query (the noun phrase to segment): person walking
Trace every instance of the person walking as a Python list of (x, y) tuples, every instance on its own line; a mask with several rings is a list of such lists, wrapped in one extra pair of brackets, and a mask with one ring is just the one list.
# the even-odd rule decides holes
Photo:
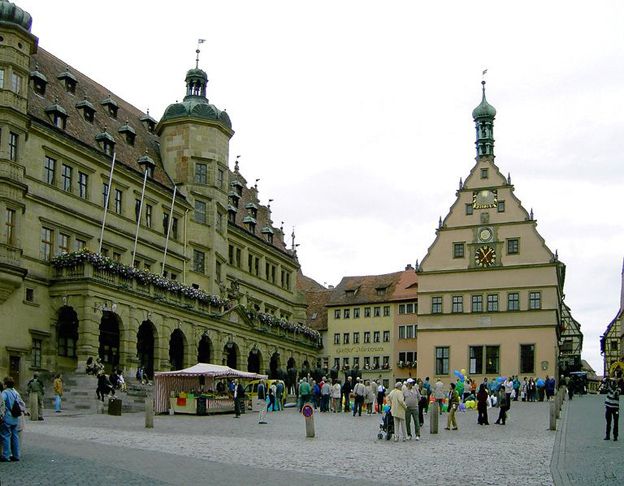
[(458, 393), (456, 389), (455, 383), (450, 383), (450, 390), (448, 396), (448, 406), (447, 427), (444, 428), (447, 430), (458, 430), (456, 419), (456, 412), (459, 405), (459, 397)]
[(487, 400), (489, 396), (485, 383), (481, 383), (479, 387), (479, 391), (477, 393), (477, 400), (478, 422), (479, 425), (489, 425), (487, 409)]
[(620, 391), (615, 380), (610, 380), (607, 395), (605, 402), (606, 434), (604, 440), (610, 440), (611, 427), (613, 423), (613, 441), (618, 441), (619, 402)]
[(401, 432), (402, 440), (407, 441), (406, 424), (405, 418), (406, 416), (406, 405), (402, 390), (402, 382), (397, 382), (394, 389), (392, 390), (388, 396), (388, 400), (390, 404), (392, 417), (394, 422), (394, 441), (399, 442), (399, 431)]
[[(434, 397), (438, 404), (439, 410), (439, 414), (442, 415), (442, 407), (445, 395), (443, 382), (439, 379), (435, 384)], [(455, 384), (451, 382), (453, 392), (455, 389)], [(448, 408), (450, 411), (450, 402)]]
[(366, 410), (368, 415), (371, 415), (373, 412), (373, 405), (375, 400), (376, 388), (376, 384), (366, 379), (365, 384), (366, 391), (365, 398)]
[(278, 411), (283, 411), (283, 401), (285, 385), (283, 381), (279, 380), (276, 385), (276, 390), (275, 394), (276, 398), (276, 402)]
[(266, 384), (264, 380), (260, 380), (257, 390), (257, 406), (259, 411), (258, 416), (258, 424), (267, 424), (266, 420), (267, 408), (267, 388)]
[(504, 386), (499, 389), (497, 400), (499, 408), (499, 414), (498, 418), (494, 424), (505, 425), (507, 417), (507, 412), (510, 407), (510, 402), (511, 396), (505, 392)]
[(275, 402), (276, 386), (274, 381), (269, 387), (268, 385), (268, 398), (269, 402), (266, 410), (270, 410), (272, 412), (276, 411), (275, 410)]
[[(27, 387), (27, 392), (29, 393), (29, 397), (35, 396), (37, 400), (38, 406), (38, 420), (43, 421), (43, 399), (45, 391), (44, 386), (42, 382), (38, 377), (38, 373), (34, 373), (32, 379), (28, 382)], [(32, 400), (34, 398), (28, 398)]]
[(366, 386), (362, 383), (361, 378), (358, 377), (355, 386), (353, 390), (354, 396), (354, 401), (353, 416), (356, 416), (356, 412), (360, 417), (362, 413), (362, 409), (365, 397), (366, 391)]
[(310, 401), (311, 393), (311, 388), (306, 377), (301, 380), (299, 387), (299, 398), (300, 396), (299, 412), (301, 412), (304, 404)]
[(430, 378), (427, 376), (422, 386), (426, 395), (426, 402), (424, 412), (426, 415), (428, 412), (429, 403), (432, 392), (431, 384), (430, 382)]
[[(18, 392), (14, 388), (15, 384), (12, 377), (8, 376), (3, 379), (4, 389), (1, 394), (1, 399), (4, 403), (4, 414), (0, 423), (0, 436), (2, 443), (2, 454), (0, 457), (0, 462), (16, 462), (20, 460), (20, 445), (18, 431), (17, 429), (22, 410), (20, 405), (21, 399)], [(21, 410), (19, 414), (14, 413), (17, 407)]]
[(352, 377), (348, 376), (345, 382), (342, 387), (342, 396), (344, 400), (344, 409), (343, 407), (344, 412), (350, 412), (350, 397), (352, 390)]
[(420, 440), (420, 421), (418, 413), (419, 409), (419, 404), (421, 397), (418, 387), (413, 385), (415, 382), (411, 377), (406, 380), (407, 388), (403, 391), (404, 399), (406, 406), (405, 416), (407, 432), (407, 439), (412, 441), (411, 422), (414, 421), (415, 432), (414, 436), (416, 441)]
[(61, 404), (63, 392), (63, 383), (61, 374), (56, 374), (53, 384), (55, 396), (55, 413), (61, 413)]
[(341, 412), (341, 385), (339, 380), (334, 380), (333, 384), (331, 388), (332, 410), (333, 413)]
[(321, 412), (329, 412), (329, 405), (331, 390), (331, 386), (326, 377), (323, 377), (322, 381), (321, 392)]
[(381, 380), (379, 380), (379, 384), (377, 388), (377, 413), (382, 413), (383, 411), (384, 402), (386, 390)]

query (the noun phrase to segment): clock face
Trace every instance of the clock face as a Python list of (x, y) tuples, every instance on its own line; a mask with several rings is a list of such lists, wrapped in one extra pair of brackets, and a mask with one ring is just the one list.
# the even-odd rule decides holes
[(474, 209), (479, 209), (496, 208), (498, 204), (497, 190), (483, 189), (485, 190), (475, 191), (473, 194), (473, 205), (472, 203)]
[(477, 249), (475, 253), (475, 262), (477, 266), (484, 267), (490, 267), (496, 263), (496, 256), (494, 248), (487, 246), (482, 246)]
[(479, 231), (478, 236), (480, 241), (483, 242), (487, 242), (491, 240), (493, 235), (491, 228), (481, 228)]

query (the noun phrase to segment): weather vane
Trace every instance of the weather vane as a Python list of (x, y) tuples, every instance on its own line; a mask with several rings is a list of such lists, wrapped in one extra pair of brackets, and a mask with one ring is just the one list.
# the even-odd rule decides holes
[(485, 81), (485, 77), (488, 71), (488, 69), (487, 68), (482, 71), (482, 81)]
[(196, 53), (196, 68), (198, 68), (199, 63), (200, 45), (201, 44), (202, 44), (207, 40), (203, 39), (198, 39)]

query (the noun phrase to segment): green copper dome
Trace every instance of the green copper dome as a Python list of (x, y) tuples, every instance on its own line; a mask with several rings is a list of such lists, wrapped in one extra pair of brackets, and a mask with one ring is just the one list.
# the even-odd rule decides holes
[(0, 0), (0, 22), (6, 22), (15, 24), (30, 32), (32, 22), (32, 18), (30, 14), (14, 4), (4, 0)]
[(485, 81), (482, 81), (482, 91), (483, 89), (482, 99), (481, 103), (473, 110), (472, 115), (473, 119), (476, 120), (479, 118), (491, 118), (493, 119), (496, 115), (496, 109), (491, 105), (487, 102), (485, 94)]
[(207, 73), (197, 67), (188, 71), (186, 75), (186, 81), (187, 91), (183, 101), (168, 106), (161, 119), (161, 123), (170, 120), (180, 118), (190, 117), (219, 122), (231, 129), (231, 121), (227, 113), (218, 109), (217, 107), (209, 103), (206, 94), (206, 88), (208, 81)]

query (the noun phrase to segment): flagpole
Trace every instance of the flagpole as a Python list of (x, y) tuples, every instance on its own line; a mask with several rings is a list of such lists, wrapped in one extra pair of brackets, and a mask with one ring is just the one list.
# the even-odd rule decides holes
[(103, 242), (103, 238), (106, 220), (109, 203), (110, 196), (112, 188), (112, 180), (116, 158), (116, 150), (113, 154), (111, 169), (109, 176), (108, 187), (106, 197), (103, 217), (100, 236), (99, 243), (98, 254), (101, 254)]
[(137, 219), (137, 224), (135, 234), (134, 244), (132, 256), (132, 268), (135, 264), (136, 251), (138, 239), (138, 236), (140, 225), (142, 213), (144, 198), (146, 183), (148, 175), (148, 168), (146, 165), (145, 170), (144, 177), (141, 196), (140, 205), (138, 214)]
[(170, 232), (172, 228), (174, 204), (177, 190), (177, 186), (174, 185), (174, 190), (172, 200), (169, 217), (167, 230), (165, 247), (164, 251), (162, 268), (161, 272), (161, 276), (163, 276), (165, 271), (165, 267), (168, 248), (168, 244), (170, 236)]

